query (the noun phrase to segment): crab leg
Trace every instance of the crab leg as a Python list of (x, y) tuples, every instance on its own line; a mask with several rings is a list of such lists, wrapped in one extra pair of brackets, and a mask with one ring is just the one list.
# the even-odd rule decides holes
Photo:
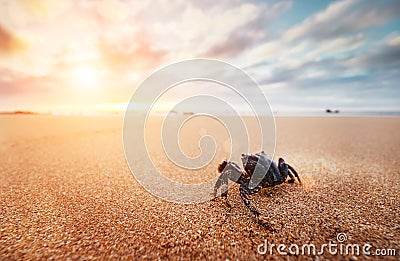
[(227, 198), (228, 190), (228, 181), (230, 180), (239, 184), (241, 184), (247, 181), (247, 180), (244, 176), (244, 174), (240, 168), (236, 163), (224, 161), (219, 165), (218, 170), (221, 174), (218, 179), (214, 186), (214, 194), (215, 198), (217, 196), (217, 192), (220, 187), (225, 186), (222, 189), (221, 197), (225, 199)]
[(302, 183), (297, 172), (293, 167), (288, 164), (287, 165), (289, 169), (294, 175), (298, 180), (300, 184)]
[(295, 181), (295, 179), (293, 175), (289, 169), (288, 172), (287, 172), (290, 179), (289, 181), (288, 179), (288, 183), (294, 183)]
[(227, 171), (223, 171), (221, 175), (219, 177), (216, 183), (215, 182), (214, 191), (214, 198), (215, 196), (216, 198), (218, 189), (222, 186), (224, 186), (222, 189), (221, 197), (225, 199), (227, 198), (228, 192), (228, 186), (229, 174), (231, 174)]
[(258, 192), (262, 187), (259, 185), (254, 188), (251, 189), (247, 186), (249, 186), (249, 182), (248, 182), (241, 184), (241, 185), (239, 189), (240, 193), (240, 195), (244, 203), (249, 209), (256, 217), (260, 216), (260, 212), (252, 205), (250, 201), (249, 196)]

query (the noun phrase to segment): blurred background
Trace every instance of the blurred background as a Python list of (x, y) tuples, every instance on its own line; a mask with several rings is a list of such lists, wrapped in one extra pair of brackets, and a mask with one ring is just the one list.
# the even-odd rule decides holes
[[(327, 109), (344, 113), (367, 114), (399, 114), (400, 48), (400, 1), (247, 1), (243, 0), (225, 1), (132, 1), (108, 0), (90, 1), (68, 0), (0, 0), (0, 112), (31, 112), (59, 114), (121, 113), (126, 107), (132, 93), (145, 78), (158, 68), (179, 60), (199, 57), (221, 59), (245, 70), (258, 82), (268, 98), (275, 113), (296, 115), (311, 113), (325, 113)], [(158, 109), (162, 111), (182, 93), (190, 93), (197, 86), (187, 86), (166, 97)], [(227, 99), (235, 94), (226, 89), (221, 95)]]

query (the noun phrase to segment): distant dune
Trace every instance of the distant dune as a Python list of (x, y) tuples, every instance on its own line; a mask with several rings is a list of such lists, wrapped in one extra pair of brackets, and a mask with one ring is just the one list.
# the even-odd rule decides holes
[(39, 114), (39, 113), (31, 111), (23, 111), (17, 110), (19, 111), (8, 111), (0, 112), (0, 115), (35, 115)]

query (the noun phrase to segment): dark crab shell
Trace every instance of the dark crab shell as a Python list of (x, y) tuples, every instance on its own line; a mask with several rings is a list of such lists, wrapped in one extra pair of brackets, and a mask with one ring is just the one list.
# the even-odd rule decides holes
[(243, 166), (246, 172), (250, 176), (256, 175), (259, 177), (263, 176), (262, 183), (268, 183), (269, 185), (273, 185), (281, 183), (281, 176), (278, 167), (274, 161), (266, 154), (262, 150), (262, 152), (254, 154), (242, 154), (242, 160)]

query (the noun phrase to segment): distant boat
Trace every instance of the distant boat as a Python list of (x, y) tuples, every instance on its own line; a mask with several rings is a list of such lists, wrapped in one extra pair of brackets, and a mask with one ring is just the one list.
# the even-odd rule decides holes
[(326, 109), (326, 113), (335, 113), (336, 114), (340, 112), (341, 111), (337, 110)]

